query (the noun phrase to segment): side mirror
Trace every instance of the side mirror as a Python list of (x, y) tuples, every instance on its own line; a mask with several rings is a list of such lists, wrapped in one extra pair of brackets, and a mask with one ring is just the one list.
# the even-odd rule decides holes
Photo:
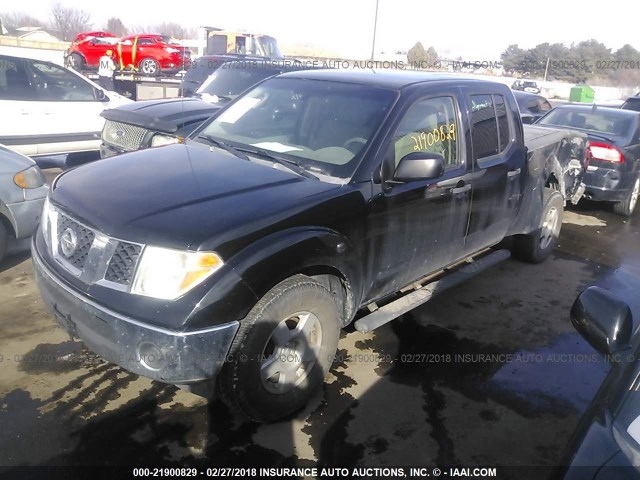
[(524, 124), (533, 124), (535, 121), (535, 117), (531, 115), (526, 114), (522, 114), (521, 117), (523, 125)]
[(96, 100), (102, 102), (107, 101), (109, 100), (107, 96), (103, 90), (98, 88), (94, 88), (94, 96)]
[(440, 177), (444, 172), (444, 160), (443, 156), (435, 153), (421, 152), (412, 152), (401, 159), (396, 169), (394, 176), (394, 180), (405, 182), (420, 180), (426, 180)]
[(632, 334), (633, 322), (631, 310), (625, 302), (610, 292), (599, 287), (593, 286), (583, 291), (574, 302), (570, 314), (572, 323), (581, 335), (597, 350), (606, 355), (610, 355), (620, 352), (629, 348)]

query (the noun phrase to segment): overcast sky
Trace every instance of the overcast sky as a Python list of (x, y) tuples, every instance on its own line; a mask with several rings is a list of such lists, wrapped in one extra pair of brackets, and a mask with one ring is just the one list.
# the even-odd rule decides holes
[[(630, 4), (621, 0), (609, 0), (600, 7), (594, 3), (554, 0), (538, 0), (518, 3), (493, 0), (430, 1), (426, 0), (379, 0), (378, 28), (376, 51), (407, 50), (420, 40), (425, 47), (434, 46), (443, 57), (463, 56), (467, 60), (494, 60), (509, 44), (516, 43), (526, 49), (543, 42), (569, 44), (594, 37), (614, 50), (628, 43), (640, 50), (640, 38), (634, 29), (625, 27), (624, 12), (630, 9)], [(166, 0), (110, 0), (102, 1), (62, 0), (63, 5), (81, 8), (91, 13), (95, 26), (100, 28), (110, 16), (120, 17), (126, 25), (150, 24), (174, 21), (193, 28), (203, 24), (230, 29), (242, 29), (274, 35), (282, 45), (308, 44), (324, 50), (334, 51), (344, 57), (367, 58), (371, 51), (376, 0), (208, 0), (182, 0), (178, 2)], [(46, 18), (53, 0), (21, 0), (9, 6)], [(595, 28), (601, 19), (605, 20), (604, 27)]]

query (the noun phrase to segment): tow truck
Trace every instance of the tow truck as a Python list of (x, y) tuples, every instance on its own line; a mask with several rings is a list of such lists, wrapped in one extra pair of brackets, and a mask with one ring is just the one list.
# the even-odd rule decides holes
[[(197, 52), (197, 58), (203, 56), (220, 55), (224, 61), (230, 61), (236, 59), (260, 57), (275, 59), (280, 59), (284, 58), (277, 41), (274, 37), (262, 34), (230, 31), (215, 27), (204, 26), (200, 28), (199, 40), (193, 43), (187, 42), (181, 42), (184, 47), (195, 48)], [(114, 78), (115, 91), (133, 100), (147, 100), (163, 98), (174, 98), (180, 96), (180, 84), (187, 70), (170, 73), (159, 72), (155, 70), (151, 73), (146, 73), (130, 62), (117, 62), (117, 69)], [(97, 82), (98, 76), (94, 69), (86, 69), (86, 62), (73, 61), (74, 54), (67, 51), (65, 55), (65, 63), (89, 78)], [(112, 48), (117, 50), (118, 46), (112, 38), (104, 32), (89, 32), (81, 35), (81, 41), (86, 41), (96, 37), (99, 41), (112, 41)], [(199, 66), (197, 62), (188, 61), (188, 68)]]

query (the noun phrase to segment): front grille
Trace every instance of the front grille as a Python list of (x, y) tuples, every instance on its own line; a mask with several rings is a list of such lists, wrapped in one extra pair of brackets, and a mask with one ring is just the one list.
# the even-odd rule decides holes
[(105, 280), (127, 286), (130, 285), (137, 262), (142, 249), (140, 245), (123, 242), (120, 241), (110, 261), (104, 278)]
[(94, 232), (88, 228), (78, 223), (71, 218), (60, 212), (58, 216), (57, 235), (58, 253), (64, 261), (82, 271), (95, 237)]
[(148, 130), (144, 128), (110, 120), (106, 120), (102, 133), (102, 140), (106, 143), (131, 151), (138, 150), (141, 146), (145, 136), (147, 134)]

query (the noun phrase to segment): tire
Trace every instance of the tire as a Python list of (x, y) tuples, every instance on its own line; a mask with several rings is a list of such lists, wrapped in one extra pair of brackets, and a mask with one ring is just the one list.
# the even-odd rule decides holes
[(624, 201), (615, 203), (613, 206), (613, 211), (618, 215), (628, 217), (632, 215), (636, 207), (638, 199), (640, 192), (640, 177), (637, 177), (632, 190)]
[(151, 58), (143, 58), (138, 65), (139, 72), (148, 75), (154, 76), (159, 74), (161, 69), (159, 63), (155, 60)]
[(295, 275), (278, 284), (259, 301), (242, 322), (230, 350), (230, 355), (218, 378), (218, 392), (222, 400), (232, 409), (257, 422), (270, 422), (290, 417), (303, 409), (309, 399), (322, 384), (335, 356), (339, 337), (339, 311), (331, 293), (327, 288), (304, 275)]
[(7, 249), (8, 239), (8, 233), (6, 228), (2, 221), (0, 221), (0, 263), (2, 262), (5, 257)]
[(81, 55), (76, 53), (72, 53), (67, 57), (68, 65), (71, 68), (77, 71), (81, 71), (86, 69), (86, 63), (84, 59)]
[(515, 237), (514, 242), (514, 248), (513, 252), (517, 258), (530, 263), (540, 263), (547, 259), (555, 248), (562, 224), (563, 210), (564, 201), (562, 196), (558, 191), (545, 186), (543, 197), (543, 209), (539, 226), (535, 231), (528, 235), (520, 235)]

